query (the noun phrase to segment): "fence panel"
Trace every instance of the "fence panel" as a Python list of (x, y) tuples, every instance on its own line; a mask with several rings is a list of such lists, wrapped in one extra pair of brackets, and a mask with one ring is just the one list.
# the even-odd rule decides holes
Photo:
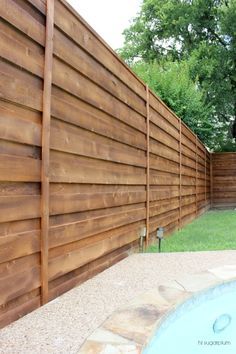
[(224, 209), (227, 208), (236, 208), (236, 153), (213, 153), (212, 156), (212, 206), (215, 208), (220, 208)]
[(0, 120), (0, 202), (1, 207), (0, 226), (0, 327), (31, 311), (40, 305), (41, 269), (40, 254), (41, 245), (40, 240), (41, 231), (40, 220), (41, 212), (40, 208), (41, 196), (41, 148), (42, 114), (45, 30), (45, 4), (41, 4), (40, 9), (25, 2), (18, 2), (10, 0), (3, 0), (1, 4), (1, 19), (0, 23), (1, 31), (0, 50), (1, 56), (0, 61), (1, 81)]
[(155, 236), (156, 228), (163, 226), (167, 235), (209, 208), (210, 202), (210, 155), (196, 137), (162, 101), (152, 93), (68, 4), (63, 0), (50, 1), (42, 0), (3, 0), (0, 8), (1, 18), (0, 64), (1, 78), (0, 113), (0, 197), (1, 204), (0, 227), (0, 321), (1, 327), (38, 307), (126, 256), (138, 248), (140, 228), (146, 225), (151, 237)]
[(151, 235), (155, 236), (156, 230), (160, 226), (165, 228), (166, 233), (170, 232), (177, 228), (179, 224), (180, 188), (179, 190), (180, 178), (180, 157), (179, 148), (180, 126), (179, 119), (160, 102), (155, 95), (151, 94), (150, 99), (150, 231)]

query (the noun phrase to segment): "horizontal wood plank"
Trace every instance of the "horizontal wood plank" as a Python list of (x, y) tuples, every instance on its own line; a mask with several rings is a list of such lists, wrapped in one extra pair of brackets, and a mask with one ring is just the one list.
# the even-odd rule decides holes
[(41, 161), (34, 159), (8, 155), (0, 155), (0, 181), (12, 181), (35, 182), (40, 182), (40, 175)]
[(104, 161), (100, 161), (83, 157), (76, 156), (69, 154), (65, 154), (53, 151), (51, 153), (50, 180), (53, 182), (81, 183), (116, 184), (131, 184), (144, 185), (146, 180), (145, 173), (145, 169)]
[(54, 119), (52, 120), (51, 135), (51, 142), (50, 144), (52, 149), (72, 153), (78, 155), (90, 157), (127, 164), (135, 166), (146, 167), (145, 152), (123, 144), (116, 142), (111, 139), (106, 138), (72, 125), (64, 123)]

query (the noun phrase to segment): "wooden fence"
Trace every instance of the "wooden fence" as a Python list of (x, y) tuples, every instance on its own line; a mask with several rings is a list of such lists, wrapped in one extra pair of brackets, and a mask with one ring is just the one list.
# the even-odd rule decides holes
[(212, 159), (212, 181), (211, 185), (212, 195), (212, 207), (220, 209), (232, 208), (236, 208), (236, 153), (214, 153), (211, 155)]
[(124, 257), (138, 246), (140, 228), (146, 225), (149, 239), (155, 234), (157, 228), (163, 226), (168, 233), (188, 222), (210, 207), (210, 155), (194, 134), (148, 89), (69, 5), (63, 0), (48, 0), (48, 7), (45, 0), (2, 0), (0, 11), (1, 16), (0, 65), (1, 77), (0, 100), (0, 314), (0, 326), (4, 326), (52, 299)]

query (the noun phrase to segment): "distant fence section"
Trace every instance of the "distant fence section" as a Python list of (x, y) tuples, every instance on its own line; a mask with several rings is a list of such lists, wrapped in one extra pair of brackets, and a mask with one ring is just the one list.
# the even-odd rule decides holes
[(128, 255), (130, 250), (138, 247), (140, 227), (147, 226), (149, 240), (154, 236), (158, 227), (163, 226), (167, 233), (181, 227), (208, 209), (210, 205), (210, 155), (198, 139), (130, 70), (102, 40), (64, 0), (49, 0), (46, 7), (46, 0), (2, 0), (0, 11), (1, 16), (0, 65), (1, 76), (0, 101), (0, 321), (1, 327), (31, 311)]
[(212, 182), (211, 186), (212, 192), (212, 207), (224, 209), (229, 208), (236, 208), (236, 153), (212, 153)]

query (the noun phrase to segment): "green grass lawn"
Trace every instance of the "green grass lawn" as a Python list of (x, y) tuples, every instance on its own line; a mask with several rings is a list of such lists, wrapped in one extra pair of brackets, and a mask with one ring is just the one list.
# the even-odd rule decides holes
[[(229, 211), (209, 211), (185, 227), (181, 230), (174, 233), (162, 241), (162, 247), (161, 245), (162, 252), (173, 252), (198, 251), (236, 249), (236, 211), (231, 210)], [(148, 248), (147, 252), (158, 252), (158, 247), (155, 245)]]

